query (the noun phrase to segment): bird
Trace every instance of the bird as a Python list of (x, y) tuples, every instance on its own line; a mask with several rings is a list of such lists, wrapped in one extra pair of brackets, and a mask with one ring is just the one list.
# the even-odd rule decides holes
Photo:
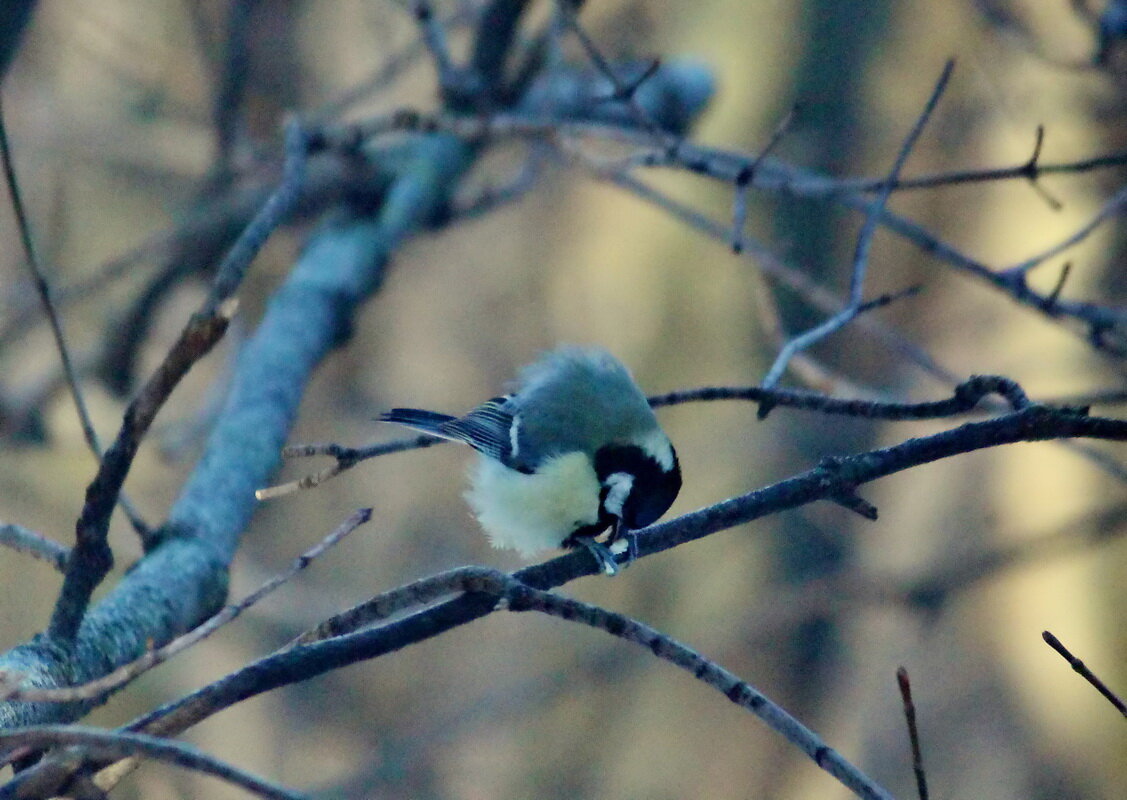
[[(656, 522), (672, 505), (683, 483), (676, 452), (643, 393), (623, 363), (601, 347), (563, 345), (544, 353), (521, 370), (511, 393), (492, 398), (461, 417), (413, 408), (393, 408), (376, 419), (471, 446), (478, 453), (464, 497), (495, 548), (518, 550), (525, 558), (553, 548), (585, 547), (608, 575), (617, 573), (617, 562), (609, 546), (626, 537), (630, 562), (637, 553), (632, 532)], [(604, 542), (595, 538), (610, 529)]]

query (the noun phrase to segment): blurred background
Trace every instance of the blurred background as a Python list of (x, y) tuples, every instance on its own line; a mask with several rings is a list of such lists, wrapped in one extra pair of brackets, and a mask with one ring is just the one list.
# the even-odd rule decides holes
[[(780, 514), (638, 562), (616, 579), (586, 578), (562, 591), (642, 620), (711, 657), (781, 703), (900, 798), (915, 795), (895, 668), (910, 670), (933, 797), (1119, 798), (1127, 781), (1127, 737), (1121, 717), (1040, 640), (1049, 628), (1115, 688), (1127, 692), (1125, 475), (1072, 447), (1048, 443), (993, 449), (930, 465), (863, 487), (882, 515), (873, 523), (827, 503)], [(135, 343), (139, 376), (157, 363), (202, 294), (201, 270), (222, 251), (218, 233), (174, 237), (224, 203), (244, 202), (275, 176), (283, 114), (350, 120), (401, 106), (435, 107), (434, 74), (407, 8), (378, 0), (246, 3), (248, 76), (239, 114), (225, 116), (216, 95), (231, 12), (227, 2), (41, 1), (4, 84), (4, 105), (21, 181), (99, 432), (114, 435), (128, 389), (113, 342)], [(649, 653), (595, 631), (532, 615), (495, 614), (430, 642), (238, 705), (191, 730), (185, 739), (253, 771), (326, 798), (835, 798), (846, 791), (747, 713)], [(648, 392), (760, 381), (777, 353), (779, 325), (796, 332), (822, 319), (800, 299), (763, 279), (756, 262), (576, 166), (553, 161), (521, 200), (414, 240), (396, 256), (383, 289), (363, 311), (350, 342), (326, 362), (309, 388), (293, 441), (362, 445), (398, 435), (371, 420), (393, 404), (462, 412), (497, 392), (521, 365), (557, 342), (602, 343), (625, 361)], [(1043, 164), (1125, 151), (1125, 53), (1110, 52), (1106, 68), (1089, 68), (1098, 44), (1092, 17), (1065, 0), (865, 0), (717, 0), (695, 3), (598, 0), (583, 10), (585, 27), (608, 56), (691, 57), (712, 69), (718, 90), (694, 132), (700, 143), (755, 153), (797, 102), (801, 108), (775, 156), (841, 178), (885, 175), (948, 57), (957, 59), (956, 75), (904, 172), (909, 176), (1024, 163), (1044, 124)], [(469, 450), (444, 446), (367, 462), (320, 487), (263, 504), (232, 570), (232, 598), (248, 593), (362, 505), (375, 507), (375, 519), (234, 625), (120, 693), (86, 721), (114, 726), (253, 660), (329, 614), (405, 582), (468, 562), (518, 568), (518, 557), (490, 549), (461, 498)], [(867, 297), (922, 283), (924, 292), (872, 314), (956, 375), (1002, 373), (1045, 400), (1123, 386), (1123, 363), (1097, 353), (1073, 333), (882, 231), (874, 241)], [(0, 211), (0, 398), (0, 518), (69, 542), (93, 468), (28, 279), (9, 206)], [(665, 408), (659, 415), (680, 454), (686, 485), (671, 513), (681, 514), (809, 469), (822, 457), (865, 450), (950, 427), (941, 422), (878, 424), (780, 409), (760, 423), (751, 404), (711, 403)], [(1127, 170), (1119, 165), (1083, 174), (966, 185), (894, 194), (890, 207), (994, 268), (1016, 263), (1075, 233), (1123, 185)], [(237, 328), (177, 391), (135, 464), (126, 489), (148, 520), (159, 523), (196, 459), (238, 345), (293, 262), (310, 221), (277, 233), (247, 278)], [(861, 217), (830, 203), (752, 192), (746, 232), (822, 285), (843, 295)], [(938, 400), (951, 389), (867, 331), (851, 326), (798, 363), (785, 382), (849, 394)], [(0, 553), (0, 638), (9, 648), (46, 625), (60, 577), (38, 561)], [(1124, 304), (1126, 227), (1115, 220), (1073, 249), (1065, 297)], [(161, 765), (144, 765), (115, 797), (237, 798), (235, 789)], [(670, 170), (644, 177), (724, 225), (731, 215), (732, 187)], [(468, 180), (465, 195), (504, 182), (520, 164), (520, 148), (501, 148)], [(116, 519), (112, 535), (120, 573), (141, 552), (128, 523)], [(1030, 276), (1042, 292), (1055, 285), (1063, 257)], [(280, 479), (304, 476), (324, 463), (297, 459)], [(402, 67), (391, 81), (371, 81), (389, 61)], [(460, 15), (456, 3), (435, 3), (444, 20)], [(1124, 449), (1092, 448), (1122, 463)]]

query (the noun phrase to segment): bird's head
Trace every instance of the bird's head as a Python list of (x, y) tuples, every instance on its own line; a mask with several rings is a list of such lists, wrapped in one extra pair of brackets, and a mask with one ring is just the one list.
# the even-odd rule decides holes
[(595, 455), (595, 469), (602, 487), (602, 512), (619, 520), (628, 530), (643, 528), (657, 521), (670, 507), (679, 493), (682, 481), (679, 465), (675, 451), (665, 434), (658, 429), (627, 442), (604, 445)]

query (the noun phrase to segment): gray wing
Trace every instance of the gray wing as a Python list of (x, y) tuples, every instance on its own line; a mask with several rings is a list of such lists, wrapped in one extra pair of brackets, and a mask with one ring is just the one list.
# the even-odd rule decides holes
[(380, 415), (379, 421), (400, 424), (425, 433), (466, 444), (478, 451), (507, 465), (516, 468), (516, 431), (519, 426), (514, 417), (511, 395), (491, 399), (461, 418), (418, 409), (396, 408)]
[(464, 416), (442, 423), (441, 434), (462, 441), (482, 453), (503, 463), (509, 464), (514, 456), (513, 449), (515, 420), (509, 405), (510, 396), (504, 396), (491, 399)]

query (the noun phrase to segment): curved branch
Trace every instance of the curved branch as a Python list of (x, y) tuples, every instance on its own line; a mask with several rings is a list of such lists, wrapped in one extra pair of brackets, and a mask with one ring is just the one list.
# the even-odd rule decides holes
[[(918, 465), (992, 446), (1079, 436), (1127, 442), (1127, 421), (1085, 416), (1071, 411), (1034, 405), (984, 422), (975, 422), (933, 435), (911, 439), (895, 446), (830, 460), (815, 468), (783, 481), (637, 532), (637, 558), (653, 555), (713, 533), (818, 500), (831, 500), (863, 484)], [(374, 658), (430, 638), (493, 612), (496, 598), (480, 593), (469, 593), (398, 621), (270, 655), (187, 696), (134, 721), (128, 728), (161, 735), (172, 734), (246, 698), (347, 665)], [(513, 573), (515, 579), (536, 589), (551, 589), (581, 577), (601, 573), (601, 568), (587, 551), (576, 551)]]
[[(139, 756), (169, 763), (194, 771), (211, 775), (262, 797), (277, 800), (303, 800), (307, 795), (293, 791), (265, 779), (260, 778), (186, 744), (137, 733), (104, 730), (80, 726), (47, 725), (0, 731), (0, 748), (22, 747), (33, 749), (66, 746), (81, 747), (89, 758), (113, 760)], [(71, 777), (64, 773), (56, 773), (24, 788), (26, 793), (19, 796), (49, 797), (66, 790)]]

